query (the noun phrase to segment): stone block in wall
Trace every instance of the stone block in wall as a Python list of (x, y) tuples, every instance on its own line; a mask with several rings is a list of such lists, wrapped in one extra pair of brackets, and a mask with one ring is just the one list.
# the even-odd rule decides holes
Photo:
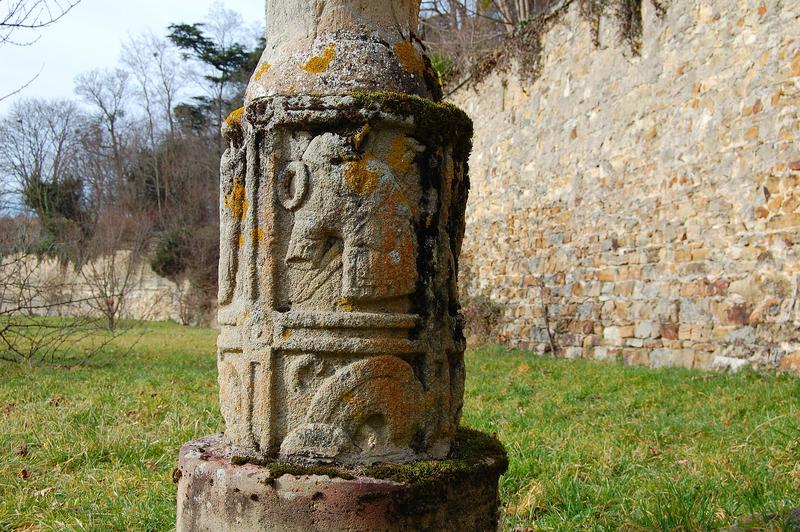
[(657, 323), (650, 321), (638, 321), (635, 326), (635, 336), (642, 339), (653, 338), (660, 336), (660, 327)]
[(711, 369), (725, 372), (736, 373), (748, 367), (750, 364), (749, 360), (722, 356), (714, 357), (711, 365)]

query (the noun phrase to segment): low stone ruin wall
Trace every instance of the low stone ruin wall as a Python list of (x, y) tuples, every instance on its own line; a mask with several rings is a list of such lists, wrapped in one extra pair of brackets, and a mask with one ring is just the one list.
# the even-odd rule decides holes
[(800, 143), (800, 3), (774, 0), (673, 0), (662, 15), (645, 0), (640, 56), (618, 38), (618, 30), (611, 18), (601, 18), (596, 45), (592, 26), (580, 13), (577, 1), (544, 37), (541, 74), (536, 81), (526, 81), (518, 74), (534, 67), (522, 59), (510, 73), (496, 72), (481, 82), (458, 90), (450, 99), (467, 111), (476, 123), (475, 146), (471, 161), (472, 184), (462, 274), (466, 310), (487, 339), (547, 353), (553, 345), (560, 357), (623, 361), (628, 364), (701, 368), (777, 367), (800, 370), (800, 261)]
[(51, 316), (102, 316), (98, 310), (97, 299), (106, 295), (119, 294), (122, 301), (120, 317), (126, 319), (153, 321), (173, 321), (186, 324), (196, 321), (196, 317), (189, 306), (189, 287), (158, 276), (145, 261), (129, 264), (129, 251), (119, 251), (114, 258), (108, 257), (97, 259), (78, 270), (71, 264), (63, 263), (56, 259), (31, 256), (3, 257), (2, 266), (14, 271), (3, 272), (0, 291), (0, 313), (20, 306), (36, 315)]

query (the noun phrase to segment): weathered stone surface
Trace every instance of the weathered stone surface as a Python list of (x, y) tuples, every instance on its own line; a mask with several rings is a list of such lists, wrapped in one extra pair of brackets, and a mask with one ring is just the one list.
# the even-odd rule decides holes
[(279, 454), (286, 459), (356, 463), (446, 456), (459, 423), (464, 379), (462, 327), (457, 297), (456, 276), (467, 188), (465, 171), (472, 125), (466, 116), (453, 107), (405, 95), (376, 94), (344, 97), (273, 97), (254, 101), (245, 112), (228, 120), (225, 133), (229, 146), (223, 161), (219, 361), (220, 398), (228, 439), (238, 456), (262, 458)]
[(346, 95), (356, 91), (374, 92), (382, 90), (419, 95), (437, 100), (442, 97), (437, 77), (415, 36), (419, 14), (419, 0), (396, 0), (389, 2), (369, 0), (267, 0), (267, 45), (247, 90), (246, 103), (265, 96), (288, 95)]
[[(464, 337), (458, 297), (457, 275), (468, 189), (467, 161), (471, 147), (472, 122), (460, 109), (441, 103), (438, 82), (412, 33), (417, 25), (420, 1), (312, 0), (268, 0), (268, 46), (247, 91), (245, 107), (231, 114), (222, 128), (227, 147), (221, 162), (221, 228), (218, 361), (221, 411), (226, 425), (224, 437), (189, 444), (181, 451), (177, 530), (488, 530), (497, 528), (497, 482), (507, 464), (504, 450), (478, 449), (472, 461), (459, 455), (466, 441), (456, 440), (464, 394)], [(330, 466), (349, 468), (331, 476)], [(295, 474), (277, 474), (288, 466)]]
[(440, 462), (350, 471), (320, 468), (304, 470), (287, 464), (233, 465), (222, 437), (218, 436), (186, 444), (181, 450), (179, 467), (175, 475), (178, 485), (178, 517), (177, 528), (178, 532), (323, 531), (401, 531), (405, 530), (468, 531), (495, 531), (498, 523), (498, 479), (507, 466), (506, 454), (496, 446), (467, 450), (461, 458)]
[[(562, 356), (581, 356), (607, 360), (621, 354), (626, 362), (709, 369), (717, 356), (747, 361), (755, 368), (795, 368), (800, 364), (780, 361), (800, 350), (800, 187), (800, 143), (800, 42), (797, 38), (798, 3), (754, 0), (672, 1), (660, 17), (650, 2), (643, 2), (642, 52), (637, 55), (617, 39), (614, 23), (602, 24), (597, 48), (591, 23), (581, 16), (579, 2), (572, 2), (564, 18), (544, 35), (540, 78), (530, 83), (516, 74), (536, 62), (518, 64), (516, 72), (491, 74), (479, 86), (459, 89), (453, 98), (478, 124), (471, 163), (472, 185), (461, 277), (465, 300), (491, 301), (500, 311), (493, 325), (494, 340), (543, 352), (549, 349), (548, 325), (557, 338)], [(593, 331), (583, 331), (583, 322), (592, 321)]]

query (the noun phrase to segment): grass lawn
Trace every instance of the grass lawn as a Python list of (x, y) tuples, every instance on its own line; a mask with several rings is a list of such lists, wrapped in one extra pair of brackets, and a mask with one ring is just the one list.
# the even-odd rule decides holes
[[(728, 526), (744, 516), (780, 514), (800, 505), (800, 378), (749, 373), (731, 376), (676, 370), (654, 370), (540, 358), (526, 352), (487, 347), (467, 354), (468, 378), (464, 424), (498, 434), (509, 450), (511, 466), (502, 483), (506, 529), (609, 530), (706, 530)], [(218, 410), (214, 351), (215, 331), (154, 323), (127, 357), (115, 362), (113, 351), (93, 367), (69, 370), (21, 367), (0, 363), (0, 530), (168, 530), (174, 526), (175, 490), (171, 477), (179, 446), (188, 440), (223, 430)]]

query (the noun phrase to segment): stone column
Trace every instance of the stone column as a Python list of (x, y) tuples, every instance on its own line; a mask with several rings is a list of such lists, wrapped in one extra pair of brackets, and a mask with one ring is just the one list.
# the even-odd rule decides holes
[[(419, 0), (267, 0), (267, 47), (248, 87), (244, 107), (230, 115), (222, 130), (227, 146), (221, 165), (221, 238), (218, 360), (221, 410), (227, 427), (224, 436), (190, 443), (181, 450), (178, 530), (402, 529), (427, 523), (436, 529), (496, 527), (497, 481), (506, 464), (502, 448), (478, 434), (458, 431), (464, 388), (464, 339), (457, 295), (457, 273), (468, 187), (467, 168), (472, 130), (470, 119), (458, 108), (442, 103), (438, 79), (416, 36)], [(438, 495), (422, 494), (420, 486), (435, 487)], [(418, 479), (421, 462), (430, 478)], [(469, 492), (473, 500), (466, 506), (460, 497)], [(283, 484), (293, 495), (281, 498)], [(272, 481), (253, 485), (253, 477)]]

